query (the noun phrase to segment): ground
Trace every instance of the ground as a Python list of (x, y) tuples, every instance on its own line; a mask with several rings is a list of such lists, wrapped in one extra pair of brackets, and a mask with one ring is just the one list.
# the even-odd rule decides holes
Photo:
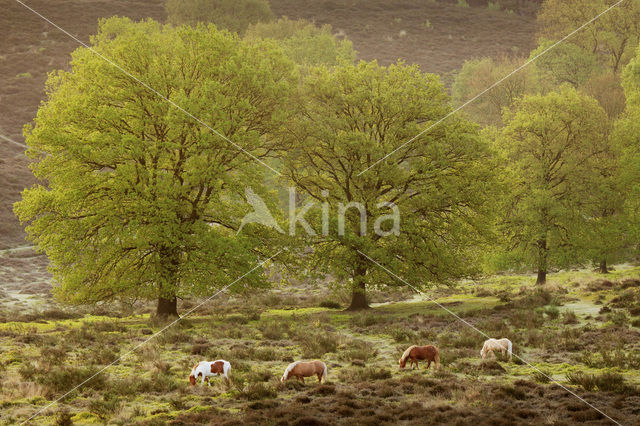
[[(399, 59), (418, 64), (426, 72), (440, 73), (445, 83), (450, 83), (454, 71), (460, 68), (465, 59), (487, 56), (495, 57), (507, 54), (527, 55), (534, 46), (536, 0), (502, 0), (503, 10), (489, 9), (487, 1), (475, 0), (459, 3), (455, 1), (401, 0), (271, 0), (275, 15), (309, 19), (319, 24), (332, 24), (335, 33), (352, 39), (359, 58), (389, 64)], [(14, 0), (5, 0), (1, 5), (0, 27), (0, 249), (24, 245), (24, 233), (12, 211), (12, 206), (20, 197), (20, 192), (34, 183), (23, 148), (1, 138), (5, 136), (18, 143), (25, 141), (22, 135), (24, 125), (32, 122), (41, 101), (45, 99), (44, 83), (49, 72), (58, 69), (68, 69), (69, 54), (81, 44)], [(166, 19), (162, 0), (32, 0), (24, 3), (84, 43), (88, 43), (97, 26), (98, 19), (118, 15), (138, 20), (148, 17), (161, 21)]]
[[(166, 325), (149, 318), (153, 305), (63, 309), (34, 288), (29, 298), (14, 298), (16, 293), (4, 294), (0, 316), (0, 384), (0, 423), (9, 424), (22, 421), (119, 357), (124, 357), (62, 401), (42, 411), (33, 424), (64, 424), (65, 419), (78, 423), (149, 424), (387, 424), (443, 424), (534, 424), (609, 423), (605, 417), (578, 397), (625, 425), (640, 423), (640, 330), (640, 267), (624, 265), (606, 277), (586, 270), (552, 273), (548, 286), (535, 287), (533, 275), (497, 276), (461, 283), (455, 288), (432, 291), (427, 295), (491, 337), (509, 337), (514, 343), (515, 359), (480, 360), (479, 352), (485, 338), (430, 301), (400, 289), (390, 293), (375, 293), (374, 299), (399, 301), (375, 304), (371, 312), (346, 313), (326, 300), (341, 300), (323, 288), (298, 285), (244, 297), (222, 294), (147, 343), (143, 343)], [(411, 344), (436, 344), (441, 350), (442, 364), (440, 370), (400, 370), (397, 365), (400, 354)], [(283, 370), (292, 360), (321, 359), (328, 363), (328, 381), (320, 386), (311, 378), (304, 384), (278, 382)], [(231, 386), (214, 379), (211, 387), (190, 386), (186, 377), (196, 361), (221, 359), (232, 362)], [(0, 274), (38, 259), (13, 252), (0, 258)], [(180, 308), (184, 312), (196, 305), (197, 301), (185, 301)]]

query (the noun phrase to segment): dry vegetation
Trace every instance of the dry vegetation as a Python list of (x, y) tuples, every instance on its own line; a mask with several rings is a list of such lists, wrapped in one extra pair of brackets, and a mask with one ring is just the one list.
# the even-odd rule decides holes
[[(484, 338), (428, 301), (395, 302), (377, 306), (374, 311), (352, 314), (333, 308), (318, 307), (330, 296), (319, 289), (309, 298), (309, 288), (299, 286), (246, 297), (221, 296), (130, 354), (126, 353), (165, 325), (149, 317), (145, 306), (117, 310), (108, 316), (99, 309), (84, 312), (63, 310), (48, 302), (33, 310), (5, 308), (0, 325), (0, 343), (4, 349), (0, 359), (2, 422), (11, 423), (22, 420), (120, 356), (126, 355), (102, 374), (40, 415), (37, 422), (89, 422), (125, 424), (261, 424), (371, 424), (404, 422), (410, 424), (472, 423), (519, 424), (606, 422), (604, 416), (575, 397), (564, 386), (625, 425), (640, 422), (639, 367), (640, 283), (638, 267), (614, 272), (607, 281), (590, 272), (568, 272), (552, 274), (549, 286), (531, 290), (529, 276), (499, 276), (433, 294), (441, 303), (489, 335), (512, 338), (515, 354), (532, 364), (501, 359), (482, 361), (477, 354)], [(232, 363), (232, 384), (228, 386), (216, 379), (211, 387), (190, 387), (185, 376), (196, 360), (225, 358)], [(435, 344), (441, 348), (442, 370), (397, 370), (397, 358), (410, 343)], [(322, 358), (330, 369), (327, 384), (278, 382), (284, 368), (291, 360)], [(195, 305), (184, 301), (182, 311)]]

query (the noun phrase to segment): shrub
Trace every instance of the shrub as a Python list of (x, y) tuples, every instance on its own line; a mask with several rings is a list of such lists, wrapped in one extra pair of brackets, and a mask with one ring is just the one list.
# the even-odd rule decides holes
[(319, 306), (324, 308), (333, 309), (340, 309), (341, 307), (341, 305), (337, 302), (329, 300), (324, 300), (320, 302)]
[(83, 385), (83, 389), (87, 387), (99, 390), (104, 389), (105, 385), (105, 376), (102, 374), (96, 374), (96, 370), (82, 367), (66, 367), (57, 367), (52, 369), (47, 372), (37, 373), (37, 380), (45, 386), (51, 391), (56, 392), (66, 392), (84, 381), (89, 380)]
[(245, 39), (252, 40), (263, 38), (270, 38), (276, 40), (283, 49), (286, 55), (299, 64), (311, 66), (320, 65), (337, 65), (341, 60), (352, 61), (356, 58), (350, 40), (340, 40), (332, 34), (331, 25), (325, 25), (321, 27), (317, 27), (313, 24), (304, 20), (290, 20), (285, 17), (274, 22), (261, 23), (250, 25), (245, 34)]
[(564, 324), (568, 325), (572, 324), (576, 324), (579, 322), (577, 316), (574, 311), (565, 311), (563, 314), (563, 318), (562, 320)]
[(298, 338), (298, 344), (300, 347), (302, 352), (302, 356), (306, 358), (318, 358), (329, 352), (335, 352), (338, 344), (338, 336), (333, 333), (323, 333), (311, 334), (301, 334)]
[(89, 401), (89, 410), (93, 413), (97, 415), (100, 419), (104, 420), (111, 416), (114, 413), (119, 410), (122, 404), (118, 396), (110, 392), (106, 392), (102, 399), (94, 400)]
[(618, 373), (606, 372), (600, 375), (593, 375), (580, 372), (576, 372), (574, 373), (568, 373), (566, 376), (569, 383), (580, 386), (587, 391), (592, 391), (596, 389), (603, 391), (610, 392), (623, 393), (636, 391), (626, 384), (623, 376)]
[(558, 318), (560, 314), (559, 309), (555, 306), (549, 306), (544, 309), (544, 312), (547, 316), (549, 319), (554, 320)]
[(360, 360), (365, 362), (376, 358), (378, 351), (373, 344), (359, 339), (355, 339), (349, 341), (345, 343), (346, 348), (342, 351), (340, 353), (339, 357), (341, 360), (348, 361)]
[(277, 396), (277, 392), (275, 388), (264, 383), (260, 382), (253, 382), (255, 383), (250, 383), (239, 392), (240, 397), (251, 401), (264, 399), (269, 398), (274, 398)]
[(185, 24), (194, 26), (199, 23), (213, 23), (219, 28), (242, 34), (250, 24), (255, 24), (259, 22), (267, 22), (273, 20), (274, 16), (267, 0), (167, 0), (165, 7), (168, 22), (175, 25), (181, 25)]
[(391, 328), (388, 332), (391, 337), (398, 343), (405, 342), (415, 342), (417, 339), (417, 335), (414, 331), (409, 329), (396, 327), (397, 328)]
[(536, 382), (545, 384), (550, 382), (550, 380), (551, 374), (547, 372), (538, 370), (537, 370), (533, 372), (532, 377)]

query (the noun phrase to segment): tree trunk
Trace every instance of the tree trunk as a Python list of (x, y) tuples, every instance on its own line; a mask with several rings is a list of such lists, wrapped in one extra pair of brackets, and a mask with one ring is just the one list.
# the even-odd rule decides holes
[(603, 274), (607, 274), (609, 272), (608, 270), (607, 263), (606, 259), (604, 259), (600, 262), (599, 271), (599, 272)]
[(536, 285), (542, 285), (546, 283), (547, 270), (548, 264), (548, 250), (546, 237), (538, 241), (538, 248), (539, 252), (538, 261), (538, 272), (537, 276)]
[(366, 265), (361, 264), (356, 267), (354, 273), (354, 277), (352, 291), (352, 298), (350, 306), (345, 310), (350, 311), (355, 311), (359, 310), (370, 309), (369, 305), (366, 298), (366, 288), (365, 277), (367, 270)]
[(166, 318), (172, 316), (178, 317), (177, 306), (177, 298), (175, 297), (168, 299), (161, 297), (158, 298), (156, 316)]

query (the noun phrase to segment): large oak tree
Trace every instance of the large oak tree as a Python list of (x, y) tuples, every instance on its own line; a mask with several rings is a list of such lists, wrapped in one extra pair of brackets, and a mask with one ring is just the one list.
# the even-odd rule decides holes
[[(383, 67), (374, 62), (361, 62), (357, 65), (345, 64), (330, 68), (314, 68), (305, 79), (300, 95), (299, 114), (286, 126), (292, 147), (286, 159), (286, 174), (303, 194), (302, 206), (311, 200), (317, 203), (306, 216), (314, 233), (308, 240), (312, 247), (310, 270), (330, 273), (349, 286), (352, 294), (350, 309), (367, 308), (366, 287), (397, 283), (367, 257), (374, 259), (418, 287), (424, 287), (470, 274), (476, 266), (475, 251), (486, 222), (485, 204), (491, 185), (487, 144), (478, 134), (478, 127), (465, 119), (453, 116), (408, 143), (405, 143), (451, 111), (450, 100), (437, 76), (423, 73), (415, 66), (400, 64)], [(383, 216), (393, 213), (391, 203), (397, 207), (400, 223), (394, 232), (392, 220)], [(376, 164), (377, 160), (397, 149), (393, 154)], [(323, 208), (327, 209), (328, 220), (323, 221)], [(297, 232), (306, 235), (307, 230), (298, 227)], [(340, 211), (344, 211), (344, 222), (340, 220)], [(363, 227), (362, 216), (366, 216), (367, 222)]]
[[(56, 283), (54, 293), (63, 300), (76, 303), (90, 303), (121, 298), (142, 298), (158, 300), (158, 315), (177, 314), (176, 298), (191, 295), (207, 295), (254, 265), (265, 242), (244, 232), (236, 236), (237, 225), (247, 208), (238, 197), (248, 185), (259, 193), (266, 168), (255, 159), (263, 159), (279, 147), (269, 135), (281, 123), (288, 95), (297, 81), (294, 66), (273, 43), (263, 41), (245, 44), (234, 35), (218, 31), (214, 26), (182, 27), (163, 26), (153, 21), (134, 23), (127, 19), (114, 18), (101, 22), (98, 34), (92, 40), (93, 50), (116, 63), (117, 67), (83, 47), (72, 53), (71, 71), (52, 73), (47, 84), (48, 99), (39, 109), (34, 127), (25, 130), (33, 171), (40, 183), (27, 190), (14, 208), (22, 221), (27, 223), (28, 236), (49, 256)], [(242, 280), (247, 286), (265, 283), (259, 268)]]

